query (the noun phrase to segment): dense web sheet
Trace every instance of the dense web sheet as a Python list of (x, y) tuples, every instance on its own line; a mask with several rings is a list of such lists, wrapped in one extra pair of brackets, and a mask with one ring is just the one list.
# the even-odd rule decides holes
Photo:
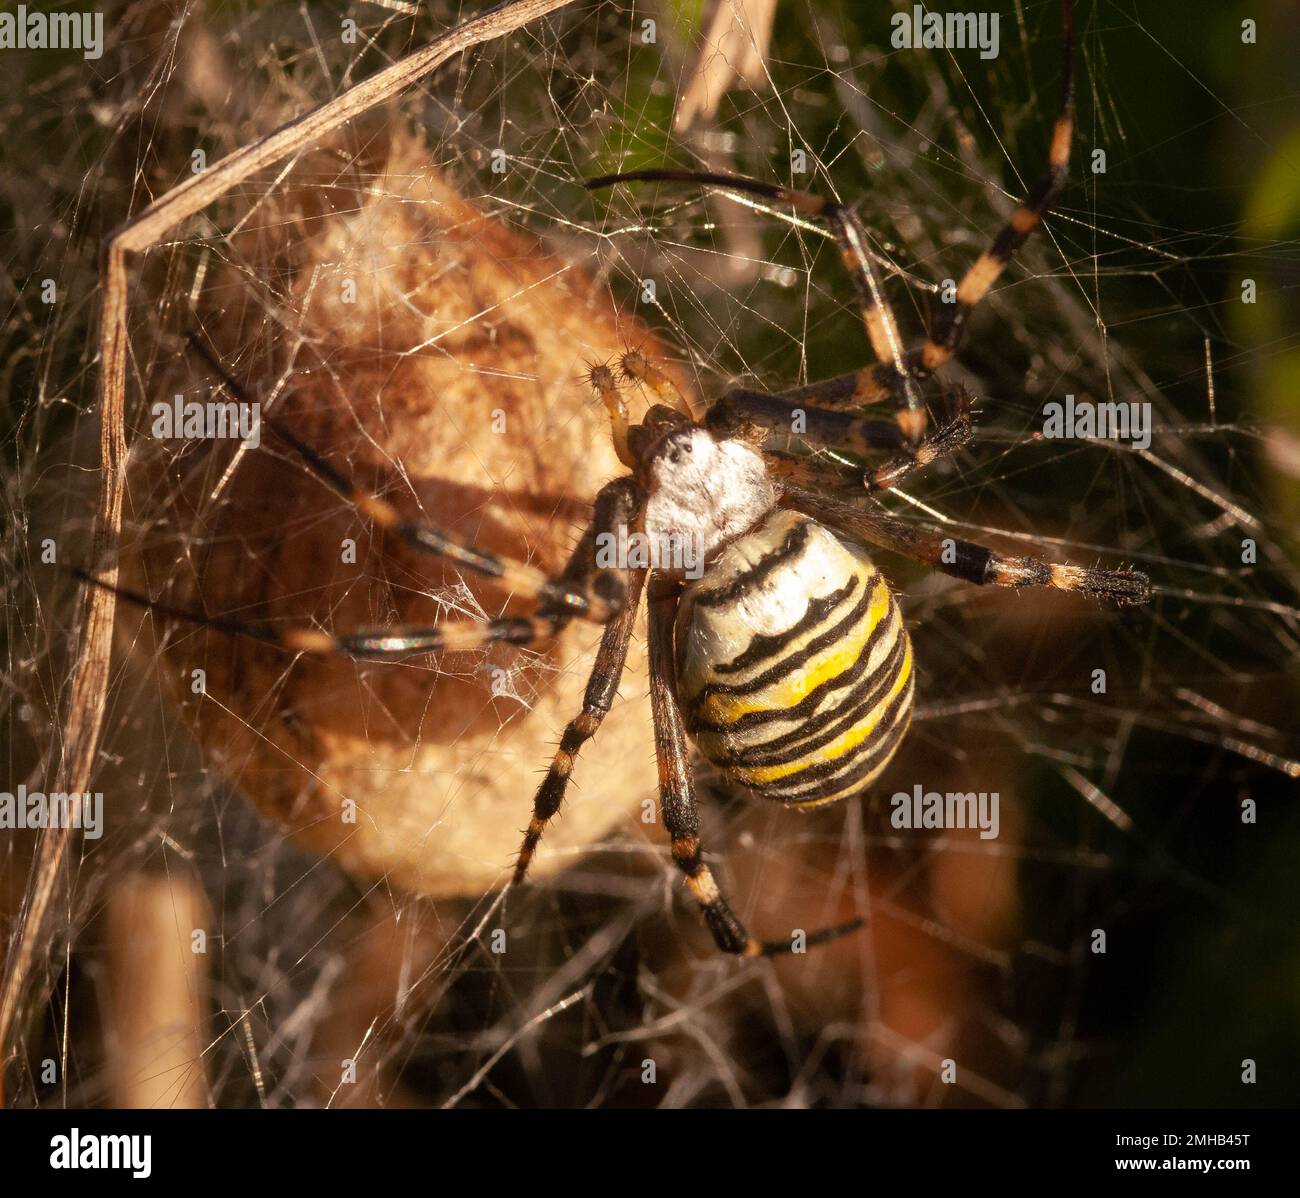
[[(595, 634), (575, 629), (555, 647), (388, 664), (310, 664), (157, 615), (122, 610), (94, 789), (105, 794), (104, 837), (73, 842), (6, 1049), (6, 1093), (12, 1104), (295, 1105), (1034, 1105), (1133, 1100), (1238, 1103), (1269, 1095), (1297, 1050), (1295, 998), (1266, 999), (1265, 971), (1296, 966), (1286, 852), (1296, 848), (1296, 422), (1282, 404), (1294, 371), (1295, 140), (1278, 97), (1297, 91), (1278, 50), (1216, 17), (1217, 56), (1191, 53), (1186, 31), (1123, 4), (1082, 7), (1073, 180), (1058, 208), (976, 313), (950, 378), (978, 397), (975, 444), (880, 500), (888, 511), (1003, 550), (1149, 573), (1153, 603), (1121, 612), (1058, 593), (981, 590), (881, 553), (917, 645), (918, 712), (904, 751), (862, 804), (804, 815), (755, 805), (703, 771), (708, 855), (747, 922), (772, 936), (865, 915), (863, 934), (784, 961), (738, 964), (715, 954), (673, 871), (657, 816), (641, 643), (608, 725), (579, 760), (570, 802), (530, 891), (500, 894), (540, 774), (585, 681)], [(124, 581), (179, 608), (331, 626), (515, 613), (521, 604), (427, 560), (394, 554), (271, 442), (237, 451), (150, 436), (155, 401), (214, 397), (214, 377), (183, 340), (197, 327), (234, 377), (370, 489), (552, 570), (564, 564), (596, 487), (618, 469), (584, 374), (595, 358), (641, 347), (705, 400), (736, 384), (775, 392), (869, 362), (852, 286), (825, 230), (779, 206), (715, 189), (641, 183), (587, 196), (583, 177), (660, 164), (776, 180), (857, 204), (909, 343), (1040, 172), (1055, 112), (1062, 38), (1055, 3), (1003, 7), (998, 52), (893, 47), (889, 5), (779, 5), (769, 48), (683, 129), (677, 101), (698, 63), (699, 11), (583, 3), (454, 59), (395, 101), (248, 179), (134, 261), (128, 314), (127, 427), (132, 453), (122, 537)], [(104, 59), (32, 62), (27, 101), (10, 99), (5, 199), (12, 239), (6, 331), (6, 785), (53, 789), (78, 630), (78, 583), (56, 566), (84, 564), (98, 479), (96, 252), (109, 229), (190, 174), (398, 59), (471, 12), (393, 2), (353, 7), (269, 4), (114, 9)], [(897, 828), (889, 799), (912, 790), (998, 794), (998, 835)], [(1067, 399), (1147, 405), (1150, 439), (1086, 440), (1045, 434), (1045, 411)], [(35, 835), (3, 833), (4, 913), (18, 926)], [(1190, 101), (1187, 113), (1146, 110), (1143, 78)], [(1242, 1060), (1270, 1058), (1272, 1082), (1242, 1091)], [(195, 1028), (161, 1037), (138, 995), (148, 989), (161, 1020)]]

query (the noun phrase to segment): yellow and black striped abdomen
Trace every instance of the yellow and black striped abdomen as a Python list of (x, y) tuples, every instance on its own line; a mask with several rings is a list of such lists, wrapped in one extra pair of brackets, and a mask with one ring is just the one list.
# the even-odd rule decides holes
[(880, 774), (900, 744), (910, 721), (914, 687), (911, 645), (893, 595), (864, 552), (841, 542), (827, 529), (802, 514), (777, 509), (753, 531), (729, 545), (714, 565), (683, 594), (676, 630), (678, 692), (686, 724), (702, 753), (731, 777), (763, 796), (798, 806), (830, 803), (860, 791)]

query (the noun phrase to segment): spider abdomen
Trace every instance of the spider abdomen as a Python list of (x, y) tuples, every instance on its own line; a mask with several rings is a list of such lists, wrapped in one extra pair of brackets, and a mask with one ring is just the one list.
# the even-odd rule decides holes
[(793, 805), (819, 805), (860, 792), (881, 773), (899, 746), (910, 721), (914, 687), (911, 645), (895, 597), (863, 551), (841, 541), (815, 520), (778, 508), (759, 526), (730, 544), (702, 577), (684, 592), (676, 624), (678, 695), (688, 729), (702, 753), (732, 779), (760, 795)]

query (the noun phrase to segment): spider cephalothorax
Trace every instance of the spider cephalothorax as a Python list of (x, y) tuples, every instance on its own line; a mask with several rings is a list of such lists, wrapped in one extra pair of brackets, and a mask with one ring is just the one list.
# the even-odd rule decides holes
[[(537, 795), (512, 880), (522, 882), (548, 822), (559, 811), (580, 747), (595, 734), (617, 691), (643, 594), (647, 599), (651, 694), (663, 819), (675, 859), (721, 950), (752, 957), (822, 942), (854, 929), (858, 921), (769, 943), (751, 937), (729, 907), (703, 858), (688, 740), (732, 782), (760, 796), (803, 808), (859, 796), (887, 766), (907, 732), (915, 685), (912, 648), (896, 598), (866, 552), (867, 545), (912, 558), (972, 584), (1001, 586), (1044, 586), (1125, 604), (1146, 602), (1150, 582), (1135, 571), (1093, 569), (998, 553), (828, 495), (849, 485), (859, 494), (882, 491), (971, 441), (973, 431), (964, 392), (943, 388), (949, 418), (929, 437), (921, 386), (953, 356), (970, 313), (1064, 187), (1072, 125), (1071, 7), (1065, 0), (1065, 93), (1044, 175), (987, 250), (971, 265), (920, 347), (905, 350), (869, 255), (867, 234), (851, 209), (804, 192), (731, 176), (653, 169), (591, 180), (592, 188), (633, 181), (696, 182), (761, 196), (827, 223), (861, 300), (865, 331), (876, 361), (857, 372), (778, 394), (732, 389), (701, 415), (641, 351), (624, 354), (621, 375), (658, 396), (641, 423), (630, 426), (618, 376), (607, 365), (592, 366), (589, 380), (609, 411), (615, 450), (628, 472), (600, 489), (589, 526), (559, 576), (491, 554), (358, 491), (318, 453), (273, 422), (263, 420), (319, 477), (416, 550), (443, 557), (535, 601), (534, 616), (342, 634), (173, 613), (302, 652), (342, 652), (371, 659), (471, 649), (496, 641), (527, 645), (577, 618), (605, 628), (580, 713), (569, 723)], [(860, 456), (886, 452), (883, 463), (858, 469), (785, 454), (767, 438), (794, 432), (806, 443)], [(862, 408), (892, 403), (891, 418), (867, 417)], [(240, 386), (209, 357), (233, 393)]]
[(759, 451), (743, 440), (718, 437), (675, 413), (676, 421), (665, 419), (664, 409), (651, 410), (657, 424), (646, 423), (633, 430), (629, 441), (634, 446), (643, 441), (636, 433), (662, 428), (647, 444), (639, 457), (636, 476), (646, 491), (643, 520), (645, 536), (651, 545), (668, 543), (670, 538), (689, 541), (706, 562), (714, 557), (726, 544), (755, 526), (776, 504), (778, 492)]

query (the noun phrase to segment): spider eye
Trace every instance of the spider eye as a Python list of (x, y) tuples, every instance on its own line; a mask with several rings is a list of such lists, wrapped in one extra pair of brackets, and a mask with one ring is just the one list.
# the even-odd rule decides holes
[(665, 456), (670, 464), (675, 466), (680, 464), (684, 453), (688, 455), (693, 454), (693, 445), (690, 435), (673, 437), (665, 445)]

